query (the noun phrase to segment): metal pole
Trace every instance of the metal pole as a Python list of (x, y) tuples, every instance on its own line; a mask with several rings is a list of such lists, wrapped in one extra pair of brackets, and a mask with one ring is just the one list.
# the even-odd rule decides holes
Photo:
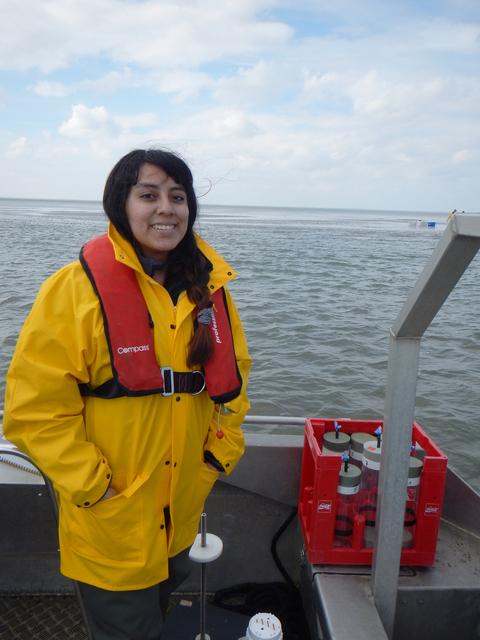
[(420, 344), (420, 339), (397, 339), (391, 332), (387, 377), (387, 388), (381, 458), (377, 512), (382, 517), (377, 517), (372, 567), (372, 590), (376, 606), (388, 637), (392, 638), (398, 586), (398, 573), (402, 544), (404, 513), (407, 487), (411, 439), (415, 402)]

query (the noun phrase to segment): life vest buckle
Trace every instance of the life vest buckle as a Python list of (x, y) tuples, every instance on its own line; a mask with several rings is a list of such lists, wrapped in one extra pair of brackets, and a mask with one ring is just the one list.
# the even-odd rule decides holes
[[(201, 376), (203, 380), (203, 383), (201, 387), (198, 391), (194, 392), (190, 392), (190, 395), (194, 396), (198, 395), (205, 389), (206, 383), (205, 377), (204, 373), (200, 370), (195, 370), (191, 372), (193, 373), (191, 374), (196, 374)], [(196, 388), (196, 383), (195, 386)]]
[(163, 391), (159, 393), (165, 397), (172, 396), (174, 393), (174, 375), (172, 367), (161, 367), (160, 369), (163, 379)]

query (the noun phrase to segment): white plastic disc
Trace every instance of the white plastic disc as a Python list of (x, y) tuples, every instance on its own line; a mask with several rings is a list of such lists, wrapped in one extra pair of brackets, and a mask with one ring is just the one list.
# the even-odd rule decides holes
[(219, 537), (213, 534), (207, 533), (206, 536), (206, 546), (202, 548), (201, 544), (202, 534), (197, 534), (195, 541), (190, 550), (189, 556), (192, 561), (199, 563), (206, 563), (214, 561), (221, 556), (223, 549), (223, 542)]
[(277, 617), (272, 614), (266, 613), (259, 613), (252, 617), (247, 628), (246, 637), (249, 640), (282, 640), (283, 636), (281, 624)]

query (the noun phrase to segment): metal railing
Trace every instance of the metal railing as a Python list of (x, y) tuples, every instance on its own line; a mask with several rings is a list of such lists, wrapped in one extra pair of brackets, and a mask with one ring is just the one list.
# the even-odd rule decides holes
[(244, 419), (244, 424), (257, 424), (280, 425), (301, 426), (305, 426), (306, 418), (296, 417), (286, 417), (264, 416), (260, 416), (252, 415), (248, 414)]

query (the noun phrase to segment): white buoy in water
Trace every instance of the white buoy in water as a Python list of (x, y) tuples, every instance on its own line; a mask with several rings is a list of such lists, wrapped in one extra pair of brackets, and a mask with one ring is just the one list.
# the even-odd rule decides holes
[(258, 613), (250, 619), (249, 624), (244, 637), (238, 640), (283, 640), (283, 634), (281, 624), (277, 617), (269, 613)]

